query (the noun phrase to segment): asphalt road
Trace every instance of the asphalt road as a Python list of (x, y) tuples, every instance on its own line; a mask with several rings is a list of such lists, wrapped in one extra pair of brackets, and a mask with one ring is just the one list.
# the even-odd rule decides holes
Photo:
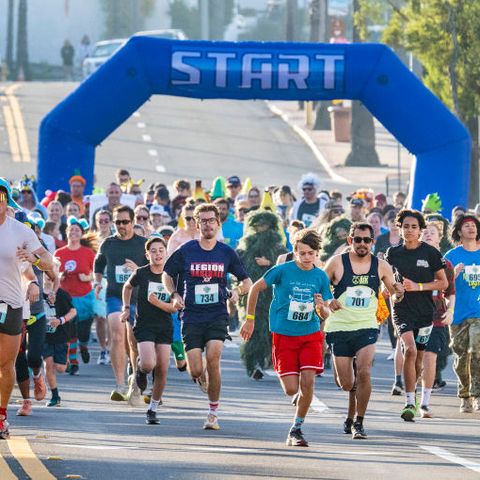
[[(177, 178), (201, 179), (205, 188), (210, 188), (212, 179), (218, 175), (229, 176), (235, 174), (242, 178), (251, 177), (254, 184), (259, 186), (288, 184), (296, 186), (302, 174), (309, 171), (317, 172), (322, 180), (322, 189), (339, 188), (349, 190), (346, 186), (331, 180), (305, 143), (280, 119), (270, 112), (263, 101), (237, 101), (215, 100), (204, 101), (166, 96), (154, 96), (97, 148), (96, 167), (97, 185), (104, 186), (114, 179), (114, 173), (119, 168), (127, 168), (135, 179), (145, 178), (147, 183), (161, 181), (170, 184)], [(74, 83), (31, 83), (21, 84), (9, 97), (5, 92), (6, 84), (0, 85), (0, 107), (9, 106), (11, 95), (16, 98), (24, 123), (24, 135), (30, 151), (30, 161), (14, 161), (11, 151), (5, 114), (0, 116), (0, 174), (16, 179), (26, 173), (33, 175), (36, 171), (38, 127), (42, 117), (71, 92), (78, 85)]]
[[(169, 479), (235, 479), (239, 478), (304, 479), (427, 479), (478, 479), (480, 472), (480, 448), (478, 440), (480, 414), (459, 414), (451, 367), (446, 372), (447, 388), (433, 395), (432, 406), (435, 417), (406, 424), (399, 416), (403, 398), (390, 396), (393, 362), (385, 360), (389, 351), (386, 343), (380, 342), (373, 372), (374, 390), (365, 423), (369, 439), (355, 442), (341, 431), (346, 408), (347, 395), (335, 387), (330, 371), (317, 380), (316, 397), (303, 430), (310, 443), (310, 448), (285, 447), (285, 440), (294, 411), (274, 375), (257, 382), (248, 378), (239, 360), (238, 337), (233, 342), (226, 347), (222, 364), (223, 386), (219, 417), (222, 430), (215, 432), (202, 430), (208, 404), (206, 397), (187, 376), (171, 366), (163, 406), (159, 407), (160, 426), (146, 425), (144, 421), (146, 406), (137, 408), (109, 401), (113, 380), (110, 366), (81, 365), (79, 377), (59, 376), (62, 407), (50, 409), (37, 402), (31, 417), (14, 417), (19, 397), (15, 392), (10, 410), (13, 440), (26, 442), (33, 451), (33, 458), (47, 469), (50, 476), (42, 477), (40, 465), (33, 463), (34, 479), (48, 480), (66, 478), (130, 480), (134, 478)], [(0, 453), (9, 468), (20, 480), (28, 478), (19, 463), (23, 453), (12, 454), (6, 442), (1, 442)]]

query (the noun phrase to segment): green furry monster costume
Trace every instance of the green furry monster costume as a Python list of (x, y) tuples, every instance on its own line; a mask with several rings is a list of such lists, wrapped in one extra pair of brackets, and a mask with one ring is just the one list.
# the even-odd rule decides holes
[(338, 247), (345, 243), (352, 223), (348, 218), (343, 216), (332, 219), (328, 224), (322, 239), (322, 247), (319, 258), (322, 262), (326, 262), (334, 254)]
[[(254, 211), (246, 219), (246, 230), (237, 247), (237, 251), (253, 283), (261, 278), (270, 268), (276, 264), (277, 257), (287, 251), (283, 243), (283, 239), (279, 233), (279, 219), (277, 215), (267, 211)], [(271, 365), (271, 337), (269, 329), (269, 309), (272, 298), (272, 292), (270, 288), (260, 293), (255, 314), (255, 329), (249, 342), (241, 344), (240, 353), (248, 374), (251, 375), (257, 366), (263, 369)], [(241, 321), (245, 321), (247, 296), (243, 296), (239, 303), (239, 317)], [(259, 266), (256, 261), (256, 257), (266, 257), (270, 262), (270, 266)]]

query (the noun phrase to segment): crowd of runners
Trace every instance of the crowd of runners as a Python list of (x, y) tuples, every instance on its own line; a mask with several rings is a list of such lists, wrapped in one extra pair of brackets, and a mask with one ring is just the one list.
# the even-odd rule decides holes
[[(16, 415), (32, 415), (32, 398), (54, 408), (62, 405), (56, 374), (82, 375), (82, 364), (111, 365), (113, 373), (110, 400), (138, 406), (146, 402), (146, 423), (157, 424), (172, 351), (178, 369), (191, 377), (209, 399), (203, 429), (218, 430), (221, 386), (221, 360), (224, 343), (237, 329), (242, 339), (241, 357), (248, 375), (260, 381), (266, 368), (274, 367), (286, 396), (291, 396), (296, 414), (287, 436), (287, 446), (309, 446), (301, 430), (314, 395), (315, 377), (332, 367), (336, 384), (349, 395), (344, 431), (355, 439), (367, 438), (364, 421), (371, 392), (371, 368), (381, 327), (388, 331), (392, 347), (392, 395), (405, 395), (405, 404), (399, 414), (404, 421), (433, 417), (430, 401), (431, 391), (446, 386), (441, 373), (453, 351), (461, 413), (480, 412), (480, 211), (457, 207), (451, 212), (441, 212), (441, 201), (435, 193), (424, 199), (422, 212), (405, 208), (406, 196), (399, 191), (390, 199), (365, 187), (345, 197), (338, 191), (322, 191), (320, 179), (313, 173), (304, 174), (295, 189), (288, 185), (259, 187), (237, 176), (217, 177), (209, 190), (185, 180), (176, 180), (172, 186), (134, 181), (127, 170), (120, 170), (104, 191), (96, 189), (93, 195), (84, 195), (86, 180), (80, 175), (71, 176), (68, 191), (36, 192), (34, 179), (26, 177), (17, 182), (0, 179), (0, 439), (9, 438), (7, 407), (16, 382), (23, 401)], [(100, 350), (98, 358), (91, 359), (92, 324)]]

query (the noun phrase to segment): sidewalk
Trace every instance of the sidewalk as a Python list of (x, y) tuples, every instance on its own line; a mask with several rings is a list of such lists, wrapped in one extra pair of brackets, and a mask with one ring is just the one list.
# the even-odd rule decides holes
[(306, 126), (305, 111), (298, 110), (298, 103), (293, 101), (267, 101), (267, 106), (274, 114), (279, 116), (308, 144), (333, 181), (338, 181), (340, 191), (349, 193), (360, 187), (370, 187), (376, 192), (387, 192), (386, 180), (389, 179), (389, 196), (399, 189), (398, 172), (398, 156), (400, 152), (400, 185), (402, 190), (406, 191), (410, 175), (410, 170), (414, 157), (410, 155), (406, 149), (402, 147), (398, 148), (398, 142), (379, 122), (375, 120), (376, 140), (376, 150), (379, 156), (382, 167), (345, 167), (344, 162), (351, 149), (350, 143), (335, 142), (333, 131), (312, 130)]

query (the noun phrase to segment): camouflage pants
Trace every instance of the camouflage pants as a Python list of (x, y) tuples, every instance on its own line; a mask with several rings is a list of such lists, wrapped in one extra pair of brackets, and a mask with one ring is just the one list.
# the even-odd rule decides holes
[(450, 328), (451, 341), (450, 345), (454, 354), (454, 368), (458, 381), (458, 395), (460, 398), (475, 397), (480, 397), (480, 318), (470, 318), (458, 325), (451, 325)]

